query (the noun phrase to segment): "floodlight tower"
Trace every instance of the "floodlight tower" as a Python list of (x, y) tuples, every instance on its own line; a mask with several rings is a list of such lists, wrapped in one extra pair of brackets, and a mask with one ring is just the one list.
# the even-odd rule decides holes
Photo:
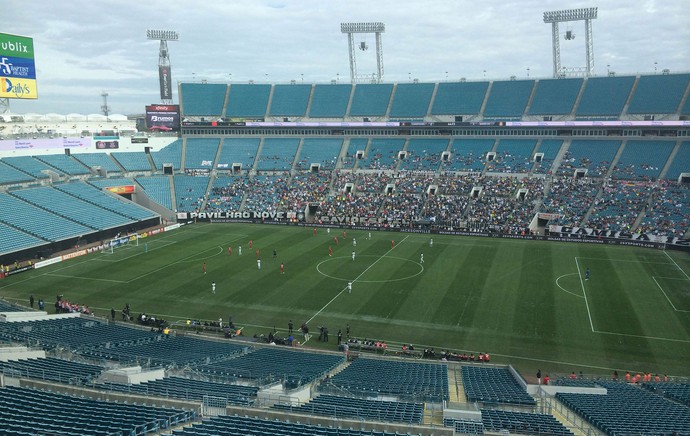
[[(591, 20), (597, 18), (597, 7), (592, 7), (546, 12), (543, 13), (543, 22), (552, 24), (553, 58), (553, 74), (554, 78), (564, 77), (568, 75), (578, 76), (582, 71), (586, 77), (592, 76), (593, 70), (593, 46)], [(569, 22), (571, 21), (585, 21), (585, 27), (586, 65), (585, 70), (573, 68), (569, 70), (562, 67), (560, 57), (559, 22)], [(566, 39), (573, 39), (575, 35), (571, 32), (567, 32)]]
[(106, 120), (109, 121), (110, 107), (108, 104), (107, 99), (109, 95), (107, 92), (103, 91), (101, 95), (101, 96), (103, 100), (103, 104), (101, 105), (101, 109), (102, 113), (106, 116)]
[(150, 29), (146, 31), (147, 39), (152, 40), (160, 40), (159, 57), (159, 80), (161, 103), (164, 104), (172, 104), (172, 91), (171, 68), (168, 49), (167, 45), (167, 41), (175, 41), (179, 40), (179, 36), (178, 32), (170, 30), (152, 30)]
[[(385, 24), (380, 22), (371, 22), (367, 23), (341, 23), (341, 32), (348, 35), (349, 56), (351, 83), (355, 83), (366, 78), (376, 83), (380, 83), (383, 76), (383, 59), (381, 33), (385, 32)], [(374, 33), (376, 42), (377, 72), (373, 77), (367, 75), (359, 77), (357, 73), (356, 56), (354, 38), (354, 33)], [(368, 48), (365, 42), (360, 44), (360, 49), (364, 51)]]

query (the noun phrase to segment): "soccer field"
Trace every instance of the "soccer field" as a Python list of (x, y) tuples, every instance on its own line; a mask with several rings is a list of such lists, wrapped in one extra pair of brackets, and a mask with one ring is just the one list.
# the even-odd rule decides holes
[[(433, 235), (433, 246), (429, 246), (430, 235), (378, 232), (350, 231), (344, 239), (341, 231), (306, 228), (240, 224), (195, 224), (116, 249), (112, 254), (96, 253), (0, 280), (0, 296), (27, 304), (29, 295), (45, 299), (49, 313), (57, 293), (74, 303), (87, 304), (104, 316), (129, 304), (134, 315), (144, 312), (173, 321), (185, 319), (215, 320), (231, 316), (246, 336), (269, 332), (274, 326), (284, 334), (291, 318), (296, 327), (307, 321), (313, 333), (321, 324), (329, 328), (331, 340), (327, 345), (312, 339), (308, 345), (335, 349), (337, 331), (349, 325), (354, 337), (386, 340), (393, 348), (407, 342), (418, 348), (491, 353), (493, 362), (510, 363), (529, 374), (537, 370), (610, 374), (613, 369), (690, 376), (690, 257), (686, 253), (629, 247)], [(257, 267), (257, 248), (262, 262), (261, 271)], [(216, 282), (216, 294), (211, 292), (211, 282)], [(584, 273), (588, 267), (591, 273), (587, 281)], [(283, 262), (286, 274), (279, 271)]]

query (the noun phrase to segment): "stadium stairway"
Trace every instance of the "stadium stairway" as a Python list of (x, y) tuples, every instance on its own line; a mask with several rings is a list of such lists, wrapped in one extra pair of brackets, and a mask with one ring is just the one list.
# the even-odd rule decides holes
[(467, 403), (467, 397), (466, 397), (462, 383), (462, 377), (457, 373), (458, 369), (458, 365), (454, 365), (449, 368), (448, 372), (449, 394), (449, 402), (458, 403)]

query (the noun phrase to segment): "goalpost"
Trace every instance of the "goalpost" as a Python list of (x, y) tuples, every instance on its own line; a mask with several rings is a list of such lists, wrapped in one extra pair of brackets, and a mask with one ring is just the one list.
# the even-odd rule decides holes
[(132, 246), (139, 247), (139, 235), (133, 235), (129, 236), (111, 239), (104, 243), (104, 247), (101, 253), (104, 254), (113, 254), (116, 249)]

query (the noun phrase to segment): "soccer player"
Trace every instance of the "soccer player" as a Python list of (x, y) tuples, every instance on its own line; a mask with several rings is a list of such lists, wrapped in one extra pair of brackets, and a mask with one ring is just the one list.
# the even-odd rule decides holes
[(284, 274), (285, 270), (284, 263), (281, 262), (280, 267), (281, 274)]
[(240, 255), (241, 257), (242, 253), (242, 247), (241, 244), (238, 248), (238, 255)]
[(249, 248), (252, 249), (253, 247), (253, 240), (250, 240), (249, 243)]
[(337, 236), (335, 236), (334, 239), (334, 243), (337, 245), (339, 245), (339, 241)]
[(214, 282), (212, 282), (211, 287), (212, 293), (215, 294), (216, 294), (216, 283)]
[(343, 231), (343, 239), (346, 239), (346, 231)]
[(331, 235), (330, 234), (330, 230), (332, 229), (328, 228), (327, 229), (327, 234)]
[(261, 270), (261, 260), (259, 257), (257, 260), (257, 266), (258, 270)]
[(230, 246), (228, 246), (228, 255), (230, 255), (231, 257), (232, 253), (232, 247)]
[(430, 238), (429, 243), (429, 247), (433, 247), (433, 238)]
[(391, 243), (391, 249), (395, 248), (395, 240), (392, 240)]
[(202, 266), (203, 275), (204, 274), (206, 274), (206, 263), (204, 262)]
[(371, 237), (371, 232), (368, 232), (368, 238), (370, 241)]
[(317, 234), (317, 229), (315, 226), (313, 229), (313, 236), (316, 236)]
[(260, 249), (257, 248), (256, 251), (256, 258), (259, 259), (260, 255)]
[(354, 248), (355, 247), (357, 246), (356, 238), (353, 238), (352, 243)]
[(273, 251), (273, 259), (276, 260), (277, 258), (277, 251), (275, 248)]
[(328, 250), (329, 252), (329, 257), (331, 257), (333, 253), (333, 250), (331, 246), (330, 245)]
[(354, 250), (352, 252), (352, 261), (355, 261), (355, 258), (356, 254)]
[(589, 280), (590, 274), (590, 270), (591, 269), (587, 268), (585, 274), (585, 280)]
[(351, 293), (352, 289), (352, 282), (348, 282), (347, 289), (348, 287), (348, 293)]
[(422, 252), (420, 255), (420, 263), (424, 263), (424, 255)]

